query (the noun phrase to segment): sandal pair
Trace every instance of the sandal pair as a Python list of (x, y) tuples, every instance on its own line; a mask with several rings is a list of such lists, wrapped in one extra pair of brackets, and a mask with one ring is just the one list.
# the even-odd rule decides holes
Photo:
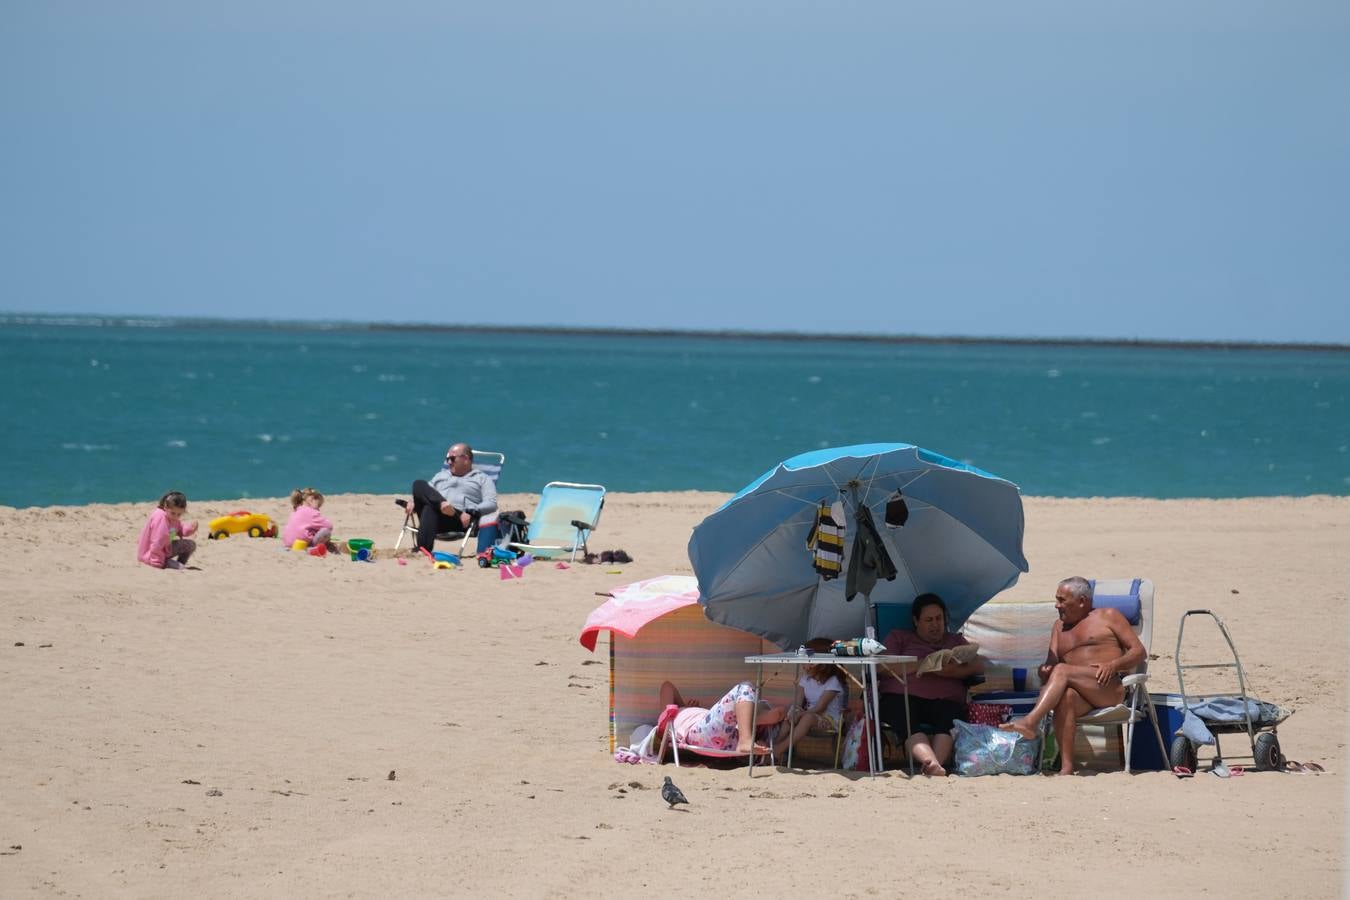
[(1286, 760), (1281, 769), (1281, 771), (1298, 774), (1320, 774), (1326, 771), (1323, 766), (1315, 762), (1305, 764), (1291, 760)]

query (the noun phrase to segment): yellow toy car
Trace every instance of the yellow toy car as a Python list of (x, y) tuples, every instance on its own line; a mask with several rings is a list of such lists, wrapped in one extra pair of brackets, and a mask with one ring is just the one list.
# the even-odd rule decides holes
[(249, 537), (276, 537), (278, 532), (276, 524), (269, 516), (262, 514), (254, 514), (247, 511), (239, 511), (214, 519), (209, 524), (208, 534), (210, 539), (222, 539), (234, 534), (246, 533)]

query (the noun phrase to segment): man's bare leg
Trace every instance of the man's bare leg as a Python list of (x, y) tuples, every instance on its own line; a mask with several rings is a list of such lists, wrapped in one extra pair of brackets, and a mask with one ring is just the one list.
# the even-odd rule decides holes
[(1042, 688), (1038, 701), (1028, 715), (999, 726), (1003, 730), (1014, 731), (1029, 740), (1035, 739), (1039, 725), (1049, 712), (1057, 708), (1070, 688), (1076, 691), (1082, 700), (1089, 704), (1088, 709), (1115, 705), (1123, 699), (1125, 689), (1117, 679), (1103, 686), (1096, 682), (1096, 670), (1090, 666), (1078, 666), (1062, 663), (1053, 668), (1050, 678)]
[(1076, 731), (1076, 721), (1079, 715), (1087, 712), (1094, 707), (1073, 689), (1069, 689), (1054, 711), (1054, 732), (1061, 756), (1059, 775), (1072, 775), (1075, 770), (1075, 762), (1073, 754)]

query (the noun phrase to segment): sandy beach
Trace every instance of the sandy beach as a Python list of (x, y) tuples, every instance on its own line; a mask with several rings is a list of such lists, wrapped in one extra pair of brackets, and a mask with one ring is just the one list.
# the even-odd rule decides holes
[[(685, 549), (691, 529), (726, 498), (720, 493), (611, 494), (591, 550), (624, 549), (635, 561), (622, 567), (533, 565), (515, 582), (471, 566), (448, 572), (390, 558), (399, 518), (388, 496), (331, 495), (324, 509), (344, 537), (372, 537), (384, 554), (371, 565), (283, 552), (277, 540), (203, 540), (190, 572), (156, 571), (135, 562), (136, 537), (152, 504), (0, 509), (0, 531), (12, 559), (0, 619), (0, 896), (87, 897), (667, 896), (693, 891), (732, 896), (820, 893), (851, 897), (943, 892), (977, 897), (1061, 894), (1340, 896), (1345, 886), (1350, 562), (1350, 498), (1171, 501), (1026, 499), (1026, 554), (1032, 566), (1010, 595), (1043, 598), (1063, 576), (1150, 577), (1158, 588), (1152, 690), (1173, 690), (1177, 620), (1186, 609), (1211, 608), (1226, 620), (1258, 697), (1297, 710), (1278, 730), (1287, 757), (1326, 766), (1326, 775), (1262, 772), (1180, 780), (1167, 773), (929, 779), (849, 773), (618, 765), (608, 753), (606, 644), (588, 653), (576, 638), (601, 591), (654, 575), (691, 573)], [(284, 520), (284, 500), (192, 501), (189, 515), (202, 522), (242, 507)], [(670, 773), (692, 802), (671, 812), (657, 794)], [(537, 496), (506, 495), (502, 507), (533, 510)], [(1222, 660), (1228, 651), (1215, 639), (1196, 652)]]

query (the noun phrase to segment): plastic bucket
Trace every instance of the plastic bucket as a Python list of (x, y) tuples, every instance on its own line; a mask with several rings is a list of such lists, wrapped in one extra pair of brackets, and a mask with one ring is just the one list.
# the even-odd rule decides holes
[(373, 553), (374, 541), (369, 539), (353, 538), (347, 541), (347, 545), (350, 553), (351, 559), (355, 561), (369, 559)]

